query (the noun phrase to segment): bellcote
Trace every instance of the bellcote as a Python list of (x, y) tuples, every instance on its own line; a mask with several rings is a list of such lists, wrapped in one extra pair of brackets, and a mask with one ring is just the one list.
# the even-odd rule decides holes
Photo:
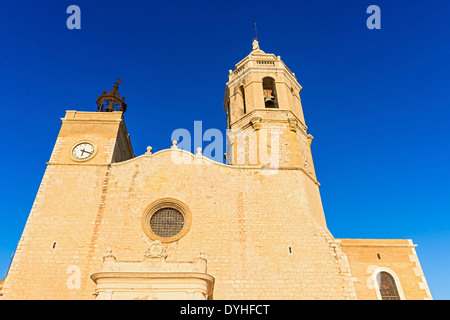
[(236, 122), (255, 110), (268, 110), (291, 111), (289, 118), (294, 121), (298, 121), (305, 126), (300, 96), (302, 88), (295, 76), (284, 63), (281, 59), (281, 57), (266, 53), (260, 49), (258, 41), (254, 39), (251, 53), (235, 65), (235, 69), (229, 71), (228, 80), (226, 87), (224, 106), (227, 113), (228, 128), (234, 128)]
[(121, 99), (118, 89), (119, 85), (122, 80), (118, 78), (112, 90), (111, 90), (107, 94), (105, 89), (102, 94), (97, 99), (97, 112), (109, 112), (118, 111), (125, 112), (127, 108), (127, 104), (125, 103), (125, 99), (124, 95)]

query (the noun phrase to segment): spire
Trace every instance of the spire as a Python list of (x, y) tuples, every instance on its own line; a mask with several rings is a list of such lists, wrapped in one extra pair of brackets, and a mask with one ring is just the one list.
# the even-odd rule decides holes
[(260, 50), (259, 45), (258, 39), (257, 36), (257, 27), (255, 22), (255, 38), (253, 39), (252, 46), (252, 51), (259, 50)]
[(118, 91), (118, 87), (122, 79), (117, 79), (112, 90), (111, 89), (107, 95), (105, 89), (102, 94), (97, 99), (97, 112), (105, 112), (120, 111), (125, 112), (127, 108), (127, 104), (125, 102), (125, 97), (120, 98), (120, 95)]

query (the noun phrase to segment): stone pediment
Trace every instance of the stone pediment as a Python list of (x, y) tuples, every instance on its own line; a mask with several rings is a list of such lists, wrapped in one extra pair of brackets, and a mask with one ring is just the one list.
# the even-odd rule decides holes
[(108, 249), (100, 272), (92, 274), (91, 278), (97, 285), (95, 294), (97, 299), (102, 300), (114, 299), (123, 300), (130, 300), (132, 299), (147, 300), (205, 299), (212, 299), (214, 283), (214, 278), (207, 274), (207, 261), (203, 252), (200, 253), (200, 256), (191, 261), (167, 261), (167, 255), (163, 246), (160, 241), (154, 241), (146, 252), (142, 261), (120, 261), (112, 254), (112, 250)]

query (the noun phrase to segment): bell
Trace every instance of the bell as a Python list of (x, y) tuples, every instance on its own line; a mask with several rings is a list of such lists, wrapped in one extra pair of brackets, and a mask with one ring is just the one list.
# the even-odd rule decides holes
[(275, 104), (273, 100), (274, 99), (266, 98), (265, 101), (265, 107), (268, 108), (275, 108)]

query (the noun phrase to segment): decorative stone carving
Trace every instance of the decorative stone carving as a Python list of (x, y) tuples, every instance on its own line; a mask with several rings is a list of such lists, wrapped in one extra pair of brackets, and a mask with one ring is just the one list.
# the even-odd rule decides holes
[(147, 250), (145, 253), (145, 258), (166, 258), (167, 256), (166, 250), (163, 246), (159, 240), (155, 240)]
[(257, 130), (261, 129), (261, 122), (262, 118), (258, 117), (251, 119), (250, 122), (251, 123), (254, 130)]
[(298, 121), (293, 119), (288, 119), (289, 125), (289, 129), (292, 131), (296, 132), (296, 128), (297, 128)]
[(308, 145), (311, 146), (312, 141), (314, 137), (310, 134), (309, 133), (307, 137), (308, 141)]
[(116, 261), (116, 259), (114, 255), (112, 253), (112, 249), (110, 248), (108, 248), (106, 252), (106, 254), (103, 258), (104, 263), (106, 261)]
[(253, 41), (252, 46), (252, 50), (257, 50), (261, 49), (259, 47), (259, 43), (256, 39), (254, 40)]

